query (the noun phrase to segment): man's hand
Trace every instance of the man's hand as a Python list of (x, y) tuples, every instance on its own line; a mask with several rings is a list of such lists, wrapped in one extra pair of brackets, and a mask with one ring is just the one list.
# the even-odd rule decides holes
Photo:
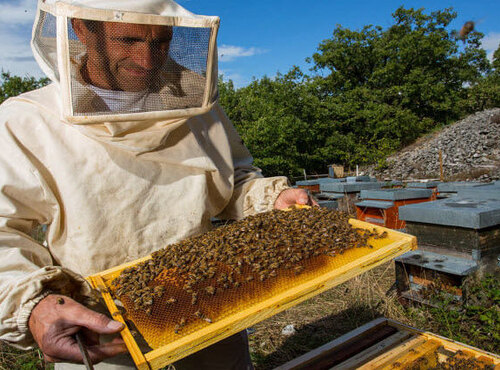
[(274, 204), (274, 209), (284, 209), (297, 204), (302, 205), (319, 206), (317, 202), (310, 196), (308, 192), (304, 189), (290, 188), (292, 189), (287, 189), (281, 192), (276, 200)]
[(125, 326), (121, 323), (110, 319), (104, 315), (91, 310), (68, 297), (53, 294), (46, 297), (39, 302), (32, 311), (29, 321), (29, 328), (35, 340), (44, 354), (46, 360), (50, 362), (67, 362), (82, 363), (83, 359), (74, 335), (80, 330), (91, 360), (94, 364), (127, 351), (125, 344), (121, 338), (116, 338), (109, 343), (99, 345), (99, 334), (111, 334), (120, 332)]

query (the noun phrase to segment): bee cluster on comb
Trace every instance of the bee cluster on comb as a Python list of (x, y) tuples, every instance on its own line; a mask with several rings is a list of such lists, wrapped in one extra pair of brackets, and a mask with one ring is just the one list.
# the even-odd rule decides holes
[[(174, 306), (181, 301), (192, 306), (189, 316), (179, 318), (174, 331), (179, 332), (189, 320), (203, 320), (210, 323), (212, 319), (204, 312), (202, 303), (227, 290), (236, 290), (249, 284), (262, 284), (284, 273), (298, 275), (304, 271), (306, 261), (327, 256), (332, 257), (342, 253), (348, 249), (359, 247), (370, 247), (367, 240), (371, 237), (380, 238), (386, 237), (385, 233), (379, 235), (374, 231), (354, 229), (348, 222), (348, 214), (317, 207), (307, 209), (295, 208), (287, 212), (277, 210), (248, 217), (198, 236), (189, 238), (169, 246), (152, 254), (152, 258), (122, 271), (120, 275), (111, 282), (112, 292), (120, 301), (124, 298), (133, 305), (134, 310), (141, 311), (149, 315), (153, 312), (156, 304)], [(165, 284), (175, 286), (175, 289), (166, 289)]]
[(496, 366), (486, 362), (482, 359), (475, 358), (474, 356), (468, 355), (461, 351), (460, 350), (453, 354), (447, 357), (445, 361), (439, 361), (439, 351), (444, 349), (441, 347), (433, 354), (434, 358), (430, 360), (424, 356), (418, 358), (412, 363), (403, 367), (396, 363), (392, 366), (395, 368), (402, 368), (406, 370), (470, 370), (474, 369), (493, 370)]

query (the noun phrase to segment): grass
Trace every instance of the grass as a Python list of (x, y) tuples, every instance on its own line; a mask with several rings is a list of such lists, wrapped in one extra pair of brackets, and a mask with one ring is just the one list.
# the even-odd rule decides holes
[[(462, 342), (492, 352), (497, 352), (500, 347), (500, 270), (493, 275), (473, 276), (465, 284), (465, 305), (450, 309), (452, 302), (445, 296), (436, 291), (430, 295), (436, 307), (421, 306), (405, 307), (399, 303), (394, 286), (394, 264), (389, 262), (361, 275), (299, 305), (291, 308), (275, 316), (254, 326), (249, 337), (251, 354), (256, 370), (271, 369), (322, 345), (374, 319), (382, 316)], [(52, 365), (45, 363), (39, 351), (20, 351), (0, 343), (0, 369), (17, 369), (28, 370), (53, 369)], [(281, 333), (286, 325), (293, 325), (296, 333), (286, 336)]]
[(0, 342), (0, 370), (38, 370), (53, 369), (53, 365), (45, 362), (43, 356), (39, 350), (26, 351), (18, 350)]
[[(389, 317), (410, 325), (415, 322), (407, 317), (404, 307), (400, 305), (393, 287), (395, 274), (393, 264), (388, 263), (355, 278), (299, 305), (289, 309), (253, 327), (254, 332), (249, 336), (252, 359), (256, 368), (260, 370), (271, 369), (334, 339), (380, 316)], [(296, 333), (290, 336), (281, 335), (281, 332), (286, 325), (294, 325)]]

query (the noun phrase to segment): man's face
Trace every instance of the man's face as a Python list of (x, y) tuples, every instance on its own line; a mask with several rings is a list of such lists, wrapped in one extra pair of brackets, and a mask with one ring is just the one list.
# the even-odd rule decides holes
[(172, 28), (167, 26), (131, 24), (108, 22), (91, 22), (92, 28), (81, 20), (73, 19), (73, 28), (80, 41), (86, 46), (88, 59), (84, 77), (92, 84), (105, 89), (129, 91), (139, 91), (147, 89), (156, 78), (159, 71), (167, 59), (172, 33)]

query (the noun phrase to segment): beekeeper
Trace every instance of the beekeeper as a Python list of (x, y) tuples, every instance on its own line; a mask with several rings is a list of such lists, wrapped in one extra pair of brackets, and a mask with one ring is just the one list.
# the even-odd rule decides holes
[[(78, 332), (84, 336), (91, 360), (107, 369), (128, 368), (132, 363), (126, 352), (123, 341), (118, 337), (106, 343), (98, 342), (99, 335), (118, 333), (123, 325), (82, 305), (90, 290), (82, 277), (137, 259), (178, 240), (210, 230), (212, 217), (237, 218), (272, 209), (311, 201), (303, 190), (289, 188), (284, 177), (263, 178), (234, 128), (217, 102), (217, 63), (216, 40), (219, 18), (195, 15), (169, 0), (39, 0), (37, 17), (33, 28), (32, 47), (36, 59), (53, 84), (8, 100), (0, 108), (0, 178), (2, 182), (0, 201), (0, 340), (21, 348), (31, 348), (36, 342), (48, 361), (81, 363), (83, 359), (73, 336)], [(245, 333), (240, 333), (178, 362), (178, 368), (251, 368)], [(29, 235), (36, 225), (47, 225), (46, 243), (40, 245)], [(82, 365), (58, 364), (55, 368), (70, 368)]]

